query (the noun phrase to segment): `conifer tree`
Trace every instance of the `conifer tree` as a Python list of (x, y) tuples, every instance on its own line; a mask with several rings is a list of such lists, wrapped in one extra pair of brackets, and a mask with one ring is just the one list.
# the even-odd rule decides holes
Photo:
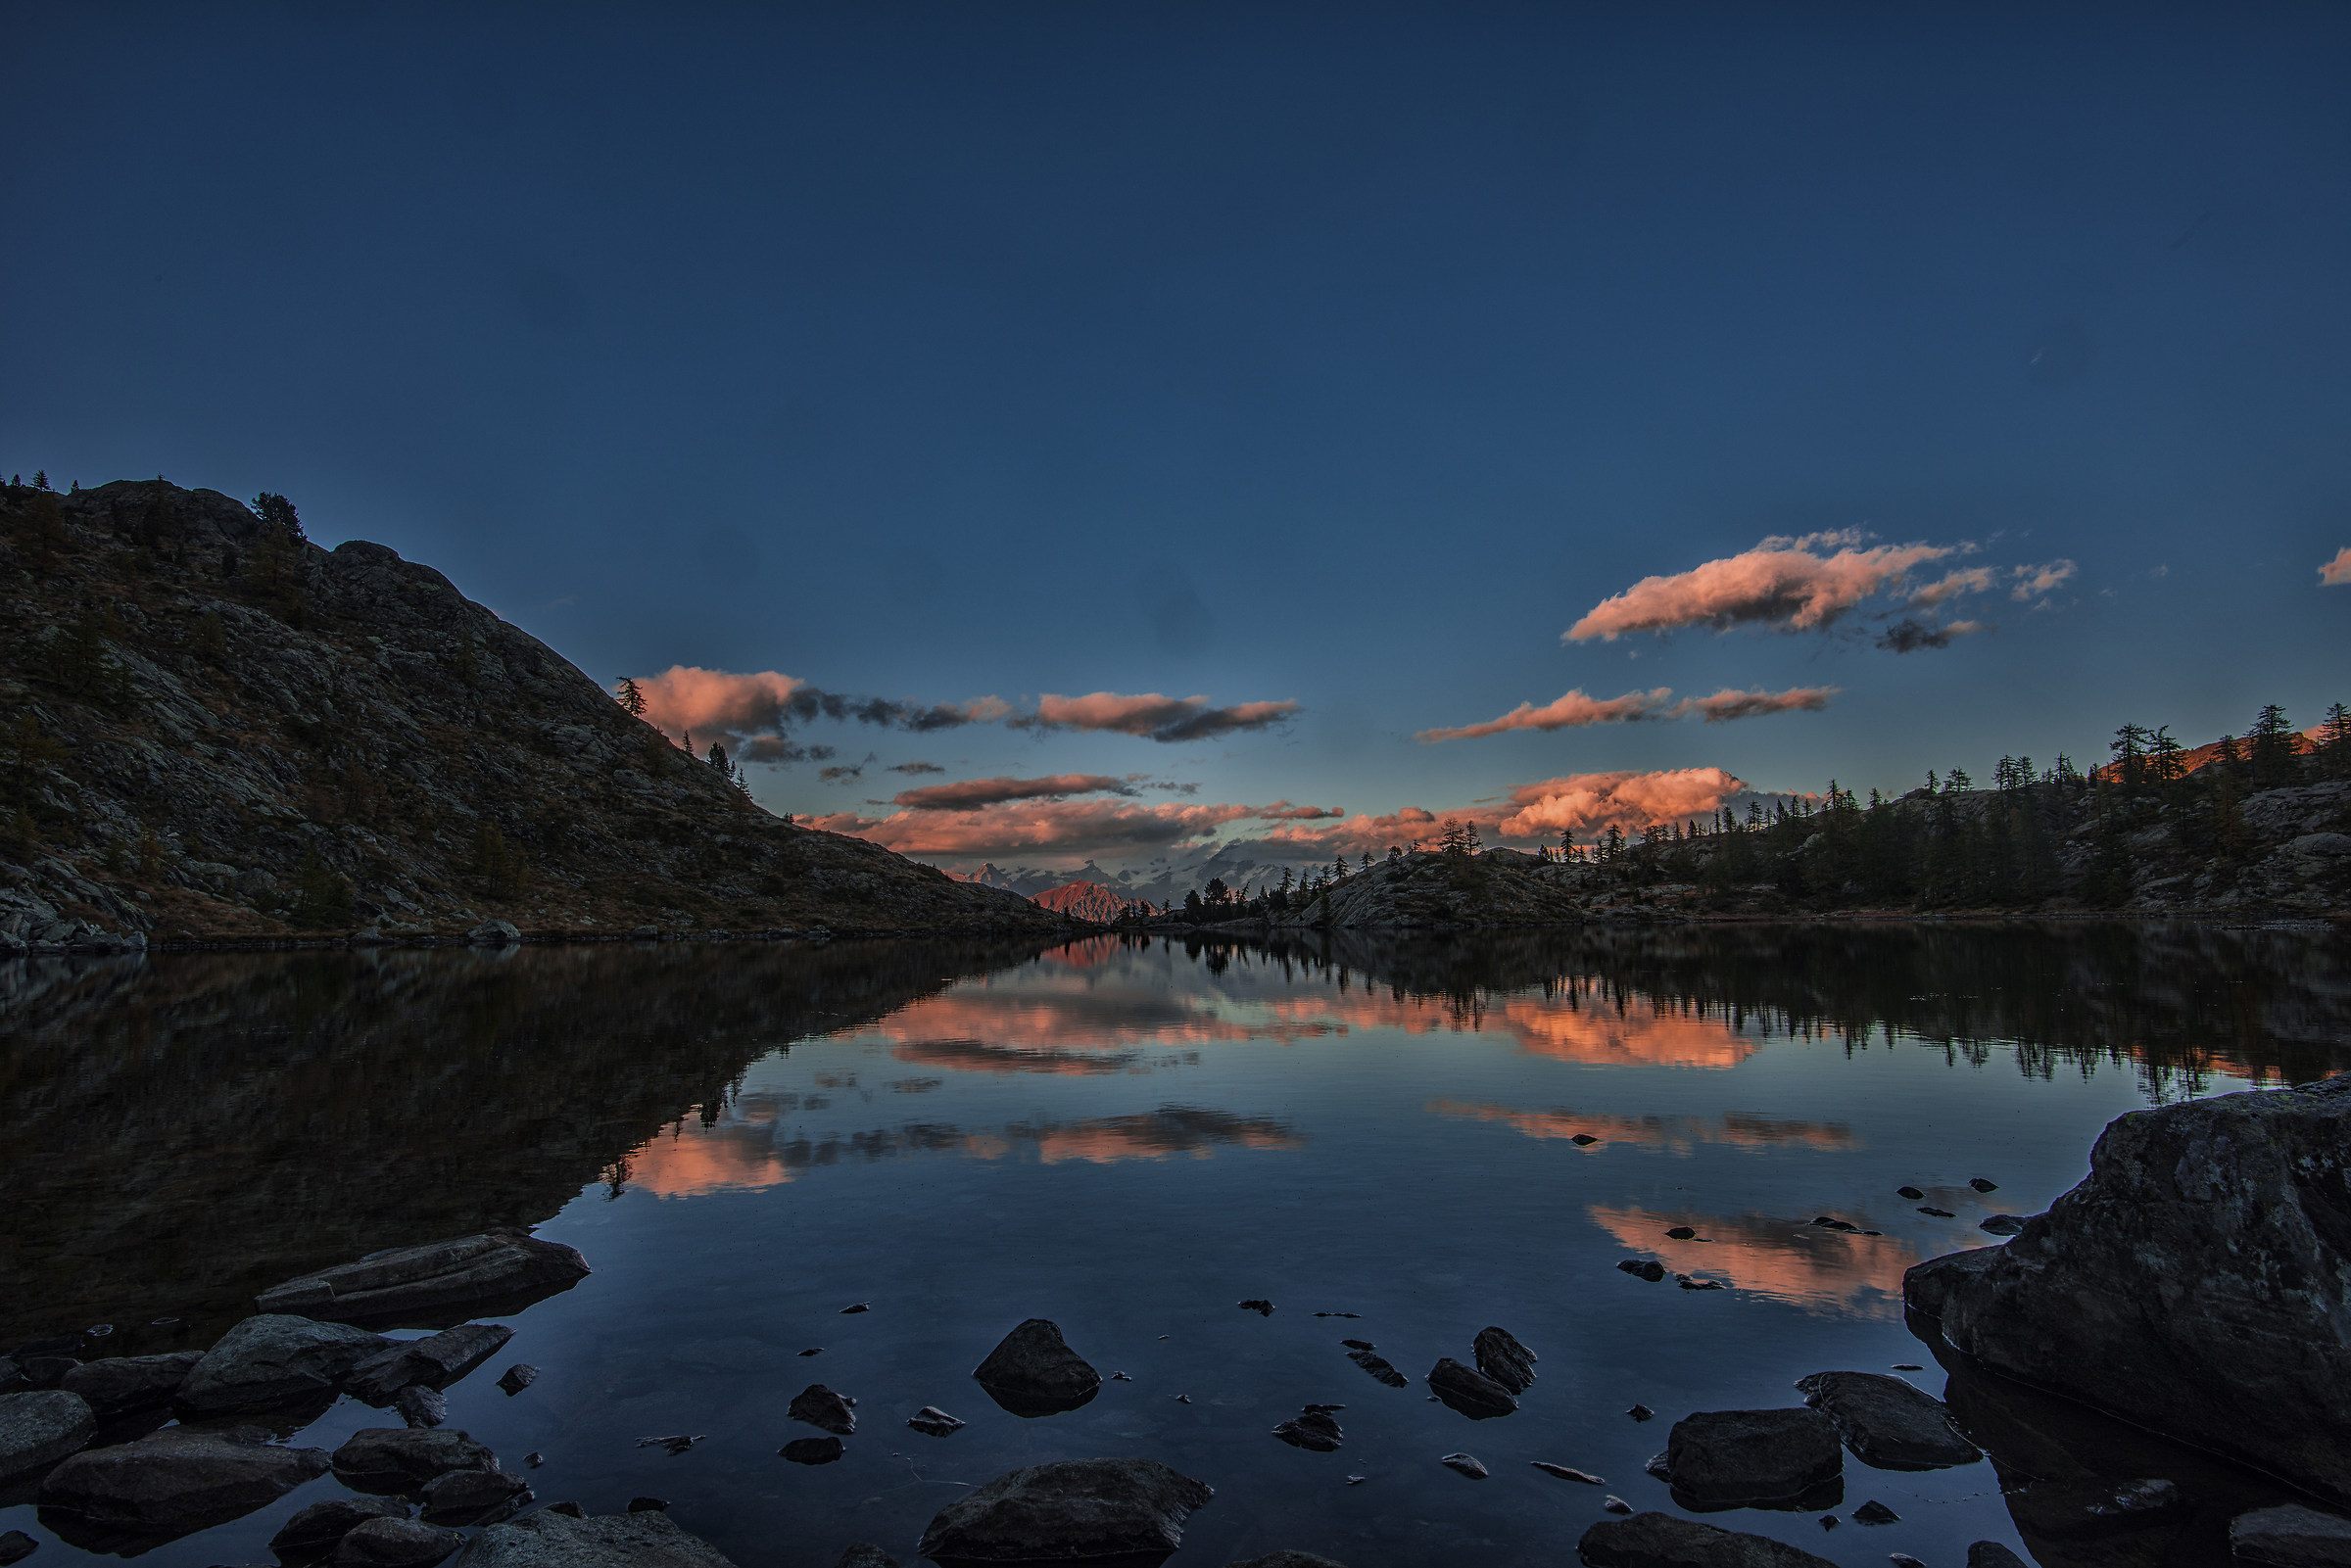
[(633, 678), (623, 677), (616, 686), (616, 699), (624, 711), (633, 717), (642, 718), (648, 707), (648, 701), (639, 686)]

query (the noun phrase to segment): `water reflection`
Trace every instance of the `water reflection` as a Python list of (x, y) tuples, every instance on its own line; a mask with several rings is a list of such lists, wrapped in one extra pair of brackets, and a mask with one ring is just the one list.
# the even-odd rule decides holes
[(1558, 1110), (1530, 1112), (1504, 1106), (1436, 1099), (1426, 1103), (1431, 1115), (1502, 1122), (1530, 1137), (1589, 1141), (1585, 1148), (1607, 1142), (1641, 1144), (1687, 1156), (1703, 1144), (1758, 1149), (1794, 1144), (1830, 1152), (1863, 1148), (1863, 1142), (1845, 1124), (1783, 1119), (1753, 1113), (1730, 1111), (1710, 1119), (1663, 1113), (1634, 1117)]
[[(1922, 1259), (1915, 1246), (1899, 1238), (1841, 1232), (1808, 1225), (1802, 1219), (1751, 1214), (1723, 1215), (1596, 1205), (1587, 1211), (1593, 1220), (1628, 1250), (1656, 1258), (1669, 1271), (1721, 1280), (1740, 1289), (1812, 1309), (1875, 1315), (1899, 1314), (1902, 1272)], [(1695, 1239), (1675, 1240), (1665, 1233), (1679, 1227), (1697, 1231)]]

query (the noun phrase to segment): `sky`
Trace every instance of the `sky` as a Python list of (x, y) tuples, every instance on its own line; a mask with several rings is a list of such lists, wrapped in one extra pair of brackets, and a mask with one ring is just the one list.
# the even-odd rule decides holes
[(758, 800), (940, 863), (1106, 864), (1244, 836), (1317, 853), (1407, 841), (1448, 812), (1521, 844), (1839, 783), (1893, 791), (2009, 754), (2090, 763), (2126, 720), (2208, 740), (2276, 700), (2302, 726), (2351, 689), (2351, 10), (2335, 5), (1325, 6), (1183, 4), (8, 7), (0, 181), (14, 242), (0, 250), (0, 469), (90, 485), (127, 476), (293, 499), (319, 544), (364, 537), (425, 562), (599, 679), (646, 681), (666, 723), (744, 756)]

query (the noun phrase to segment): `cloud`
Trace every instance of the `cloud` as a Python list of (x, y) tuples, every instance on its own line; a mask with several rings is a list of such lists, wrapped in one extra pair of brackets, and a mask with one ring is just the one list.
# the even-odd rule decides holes
[(861, 763), (854, 765), (842, 765), (826, 767), (820, 770), (819, 777), (821, 782), (831, 784), (861, 779), (865, 764)]
[(637, 683), (647, 700), (646, 719), (675, 739), (698, 733), (723, 738), (744, 761), (788, 762), (832, 755), (831, 748), (797, 746), (782, 734), (789, 725), (826, 718), (927, 733), (976, 723), (994, 722), (1012, 712), (1010, 705), (991, 695), (957, 704), (925, 704), (826, 692), (797, 678), (771, 671), (742, 674), (680, 665)]
[(1631, 829), (1712, 814), (1748, 787), (1744, 782), (1716, 767), (1650, 772), (1617, 772), (1572, 775), (1513, 788), (1508, 799), (1515, 810), (1503, 817), (1498, 826), (1505, 836), (1526, 838), (1553, 836), (1562, 832), (1581, 833), (1611, 825)]
[(1206, 695), (1174, 698), (1155, 693), (1128, 695), (1100, 691), (1080, 696), (1042, 695), (1035, 710), (1007, 720), (1011, 728), (1039, 731), (1066, 730), (1123, 733), (1169, 743), (1205, 739), (1231, 733), (1266, 729), (1287, 721), (1302, 710), (1295, 701), (1263, 701), (1217, 708)]
[(1071, 774), (1025, 780), (1001, 776), (921, 787), (898, 793), (889, 803), (912, 810), (963, 810), (1003, 803), (1038, 799), (1060, 799), (1079, 794), (1101, 793), (1130, 795), (1135, 792), (1128, 780), (1107, 776)]
[[(1913, 567), (1960, 553), (1971, 546), (1942, 546), (1919, 544), (1859, 547), (1857, 535), (1850, 532), (1766, 539), (1751, 549), (1671, 576), (1652, 576), (1599, 604), (1563, 634), (1563, 641), (1614, 640), (1627, 633), (1704, 625), (1719, 631), (1753, 622), (1791, 632), (1824, 628), (1865, 598), (1900, 582)], [(1818, 553), (1835, 545), (1834, 553)]]
[(1293, 806), (1284, 799), (1257, 810), (1255, 816), (1265, 820), (1287, 821), (1307, 821), (1342, 818), (1346, 815), (1343, 808), (1321, 808), (1307, 806)]
[(1905, 653), (1925, 648), (1943, 648), (1957, 638), (1992, 629), (1984, 623), (1963, 620), (1938, 626), (1912, 618), (1906, 618), (1890, 626), (1877, 638), (1875, 645), (1882, 649), (1897, 653)]
[(1727, 688), (1705, 697), (1685, 698), (1670, 711), (1675, 718), (1697, 713), (1708, 724), (1785, 712), (1822, 710), (1841, 689), (1833, 687), (1794, 688), (1778, 692), (1752, 691)]
[(1632, 690), (1612, 699), (1596, 699), (1575, 689), (1541, 708), (1524, 703), (1497, 719), (1463, 727), (1434, 729), (1418, 733), (1415, 738), (1424, 744), (1465, 738), (1475, 738), (1517, 730), (1553, 731), (1607, 723), (1631, 722), (1657, 717), (1671, 695), (1670, 689), (1661, 687), (1647, 692)]
[(2077, 574), (2077, 564), (2069, 559), (2060, 559), (2039, 566), (2020, 566), (2012, 570), (2017, 582), (2011, 593), (2011, 599), (2020, 602), (2028, 602), (2045, 595)]
[(2351, 546), (2339, 549), (2335, 556), (2321, 565), (2320, 574), (2321, 586), (2351, 586)]
[(1186, 843), (1214, 832), (1226, 824), (1257, 816), (1257, 809), (1244, 805), (1143, 804), (1126, 799), (1090, 800), (1044, 800), (964, 810), (902, 810), (878, 820), (842, 813), (807, 818), (808, 827), (862, 837), (903, 854), (959, 858), (1002, 858), (1024, 854), (1129, 853)]
[(1934, 583), (1923, 586), (1908, 594), (1908, 602), (1919, 607), (1931, 607), (1963, 593), (1988, 593), (1995, 588), (1998, 575), (1996, 568), (1976, 567), (1952, 571)]
[(911, 760), (904, 763), (889, 766), (886, 771), (912, 776), (942, 774), (947, 770), (941, 766), (919, 760)]

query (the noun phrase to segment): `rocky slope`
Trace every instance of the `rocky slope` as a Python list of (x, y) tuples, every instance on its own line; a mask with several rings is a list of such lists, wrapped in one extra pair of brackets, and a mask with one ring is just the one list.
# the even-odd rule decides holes
[(1063, 884), (1034, 894), (1032, 900), (1041, 907), (1076, 919), (1103, 923), (1115, 921), (1132, 902), (1112, 888), (1093, 881), (1080, 880)]
[(728, 776), (675, 748), (556, 653), (461, 595), (443, 575), (363, 541), (324, 550), (223, 495), (157, 482), (120, 482), (67, 496), (14, 485), (0, 492), (0, 942), (105, 943), (105, 938), (210, 939), (377, 928), (388, 937), (457, 931), (494, 917), (528, 930), (863, 930), (1050, 931), (1057, 918), (1010, 892), (954, 880), (863, 841), (794, 827), (757, 808)]

